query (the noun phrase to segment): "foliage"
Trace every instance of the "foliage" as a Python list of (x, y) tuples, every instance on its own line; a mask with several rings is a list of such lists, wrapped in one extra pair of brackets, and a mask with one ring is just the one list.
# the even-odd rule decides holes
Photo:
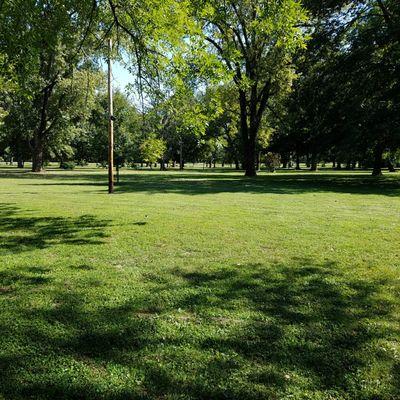
[(276, 169), (280, 166), (281, 162), (281, 160), (279, 154), (269, 152), (265, 154), (265, 163), (266, 169), (270, 172), (275, 172)]
[(76, 165), (74, 162), (70, 161), (65, 161), (60, 163), (60, 168), (66, 170), (71, 170), (75, 169)]
[(274, 140), (274, 150), (293, 151), (301, 155), (310, 154), (313, 159), (330, 159), (348, 166), (354, 165), (356, 161), (365, 166), (374, 166), (374, 174), (379, 174), (383, 164), (382, 157), (384, 151), (395, 151), (400, 145), (399, 75), (400, 65), (399, 61), (400, 43), (396, 28), (400, 29), (400, 12), (394, 2), (358, 1), (351, 5), (339, 1), (337, 7), (317, 18), (315, 30), (309, 48), (298, 57), (300, 70), (302, 75), (295, 85), (295, 90), (289, 104), (289, 118), (283, 123)]
[(286, 91), (294, 77), (294, 71), (292, 63), (292, 55), (300, 48), (304, 46), (305, 38), (302, 30), (298, 25), (307, 18), (299, 2), (295, 0), (258, 1), (221, 2), (212, 0), (206, 1), (201, 0), (193, 2), (198, 20), (202, 27), (204, 39), (211, 47), (231, 75), (235, 85), (240, 107), (240, 132), (244, 152), (243, 157), (245, 164), (247, 176), (254, 176), (256, 172), (255, 168), (256, 142), (265, 111), (275, 96), (280, 96), (282, 91)]
[(165, 142), (161, 139), (153, 138), (149, 138), (144, 140), (140, 146), (140, 150), (142, 155), (143, 160), (151, 164), (153, 164), (162, 159), (166, 151), (166, 146)]
[[(80, 70), (87, 69), (82, 60), (85, 41), (92, 24), (95, 8), (93, 3), (71, 0), (66, 4), (61, 0), (44, 1), (26, 0), (1, 2), (0, 19), (0, 52), (6, 55), (9, 62), (13, 65), (18, 92), (16, 96), (17, 108), (21, 101), (24, 105), (23, 117), (28, 123), (23, 133), (29, 139), (32, 149), (33, 171), (41, 171), (51, 141), (63, 142), (62, 138), (54, 136), (66, 134), (65, 123), (70, 118), (69, 111), (80, 103), (76, 99), (76, 91), (82, 92), (86, 86), (81, 83), (73, 88), (73, 81), (82, 79)], [(14, 123), (16, 118), (14, 109)]]

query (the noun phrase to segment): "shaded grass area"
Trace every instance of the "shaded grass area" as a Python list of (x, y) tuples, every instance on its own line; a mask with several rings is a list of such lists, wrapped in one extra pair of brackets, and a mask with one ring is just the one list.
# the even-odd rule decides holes
[(400, 399), (399, 248), (399, 174), (373, 181), (362, 174), (286, 174), (264, 175), (252, 181), (233, 173), (205, 173), (197, 171), (166, 173), (124, 172), (123, 181), (114, 197), (101, 193), (105, 175), (86, 170), (62, 173), (51, 171), (44, 175), (18, 174), (9, 170), (0, 172), (0, 333), (0, 396), (8, 399)]
[[(207, 170), (195, 169), (190, 169), (186, 172), (174, 171), (163, 174), (156, 171), (126, 171), (122, 176), (122, 180), (118, 185), (117, 193), (147, 192), (152, 193), (179, 193), (191, 195), (196, 195), (212, 193), (272, 193), (293, 194), (312, 191), (317, 192), (324, 191), (342, 193), (369, 194), (378, 194), (390, 196), (400, 196), (400, 181), (397, 174), (388, 174), (383, 177), (372, 177), (368, 172), (360, 171), (351, 173), (328, 170), (317, 173), (290, 171), (283, 171), (273, 174), (260, 173), (258, 177), (249, 179), (244, 177), (242, 173), (226, 169)], [(4, 179), (37, 179), (46, 180), (41, 184), (50, 186), (54, 185), (75, 186), (92, 186), (105, 187), (105, 173), (98, 169), (86, 169), (84, 174), (74, 171), (63, 173), (56, 169), (49, 174), (35, 175), (28, 171), (2, 168), (0, 172), (0, 177)]]

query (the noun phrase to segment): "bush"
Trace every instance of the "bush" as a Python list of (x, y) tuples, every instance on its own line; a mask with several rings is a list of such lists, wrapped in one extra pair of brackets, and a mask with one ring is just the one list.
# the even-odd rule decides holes
[(60, 168), (66, 170), (73, 170), (75, 167), (76, 166), (74, 162), (72, 161), (69, 161), (65, 162), (61, 162), (60, 164)]

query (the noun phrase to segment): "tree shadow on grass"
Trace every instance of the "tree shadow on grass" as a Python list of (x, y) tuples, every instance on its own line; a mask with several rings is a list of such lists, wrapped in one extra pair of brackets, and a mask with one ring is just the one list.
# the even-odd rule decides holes
[(9, 253), (13, 254), (19, 252), (41, 249), (60, 244), (80, 245), (101, 244), (107, 236), (104, 230), (110, 223), (106, 220), (101, 220), (91, 215), (84, 215), (75, 218), (57, 217), (45, 217), (27, 216), (23, 214), (21, 209), (9, 204), (0, 204), (0, 254)]
[[(53, 307), (43, 306), (30, 310), (22, 301), (16, 310), (17, 326), (1, 326), (5, 344), (13, 337), (20, 343), (1, 355), (2, 377), (0, 391), (6, 398), (63, 399), (148, 399), (171, 398), (206, 399), (278, 399), (292, 394), (294, 398), (394, 399), (399, 397), (398, 367), (394, 353), (381, 351), (384, 344), (398, 340), (399, 330), (395, 318), (395, 301), (381, 295), (396, 283), (383, 278), (377, 281), (370, 281), (341, 273), (333, 262), (318, 264), (310, 260), (294, 260), (288, 265), (279, 264), (273, 265), (253, 264), (196, 272), (181, 269), (167, 270), (159, 282), (140, 281), (141, 291), (133, 285), (130, 297), (114, 306), (97, 303), (87, 307), (87, 297), (81, 292), (61, 288), (53, 294)], [(368, 380), (368, 371), (381, 368), (377, 379), (381, 386)], [(35, 348), (35, 354), (28, 356), (19, 350), (23, 345)]]
[[(247, 178), (235, 172), (215, 173), (199, 171), (188, 171), (186, 172), (165, 172), (156, 173), (138, 172), (122, 175), (121, 182), (115, 187), (115, 194), (142, 192), (151, 194), (160, 193), (172, 193), (194, 195), (225, 193), (261, 193), (294, 194), (316, 192), (326, 192), (364, 194), (373, 194), (389, 196), (400, 196), (400, 180), (398, 175), (388, 175), (378, 178), (360, 173), (341, 173), (279, 172), (267, 175), (263, 174), (255, 178)], [(67, 175), (61, 174), (52, 174), (36, 177), (28, 174), (16, 175), (20, 178), (36, 179), (39, 185), (50, 186), (85, 186), (104, 187), (104, 193), (107, 189), (106, 180), (106, 175), (72, 173)], [(14, 175), (0, 173), (0, 178), (10, 178)]]

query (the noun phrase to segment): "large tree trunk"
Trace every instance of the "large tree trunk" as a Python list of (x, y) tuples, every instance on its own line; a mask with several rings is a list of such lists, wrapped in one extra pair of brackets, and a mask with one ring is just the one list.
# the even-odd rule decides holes
[(243, 166), (245, 170), (245, 177), (256, 177), (256, 140), (258, 127), (256, 125), (254, 107), (250, 107), (253, 109), (253, 114), (249, 116), (250, 124), (248, 122), (247, 101), (246, 94), (243, 90), (239, 90), (240, 118), (241, 135), (242, 139), (243, 149)]
[(32, 151), (32, 172), (40, 172), (43, 170), (44, 162), (44, 147), (43, 140), (39, 134), (37, 134), (34, 139), (34, 143)]
[(245, 152), (244, 156), (245, 156), (244, 160), (245, 174), (246, 177), (254, 177), (257, 175), (256, 172), (256, 153), (255, 146), (256, 148), (255, 138), (248, 138), (245, 145)]
[[(257, 138), (261, 123), (263, 114), (267, 106), (268, 100), (270, 96), (271, 86), (271, 80), (268, 80), (259, 91), (257, 82), (251, 85), (248, 98), (245, 90), (239, 88), (240, 119), (241, 133), (244, 152), (244, 158), (245, 176), (250, 177), (256, 177), (256, 171), (257, 154), (256, 150)], [(248, 65), (247, 77), (252, 77), (254, 74), (254, 66)], [(238, 71), (236, 82), (242, 82), (242, 77), (240, 71)]]
[[(54, 79), (41, 91), (36, 100), (38, 105), (39, 117), (39, 123), (34, 135), (32, 151), (32, 172), (39, 172), (43, 170), (44, 162), (44, 152), (45, 136), (49, 133), (48, 120), (48, 110), (50, 99), (53, 93), (54, 88), (58, 80)], [(50, 78), (52, 65), (54, 60), (54, 53), (44, 54), (41, 55), (40, 75), (47, 80)]]
[(375, 146), (374, 153), (374, 161), (372, 175), (374, 176), (378, 176), (382, 175), (382, 165), (383, 147), (379, 144)]

